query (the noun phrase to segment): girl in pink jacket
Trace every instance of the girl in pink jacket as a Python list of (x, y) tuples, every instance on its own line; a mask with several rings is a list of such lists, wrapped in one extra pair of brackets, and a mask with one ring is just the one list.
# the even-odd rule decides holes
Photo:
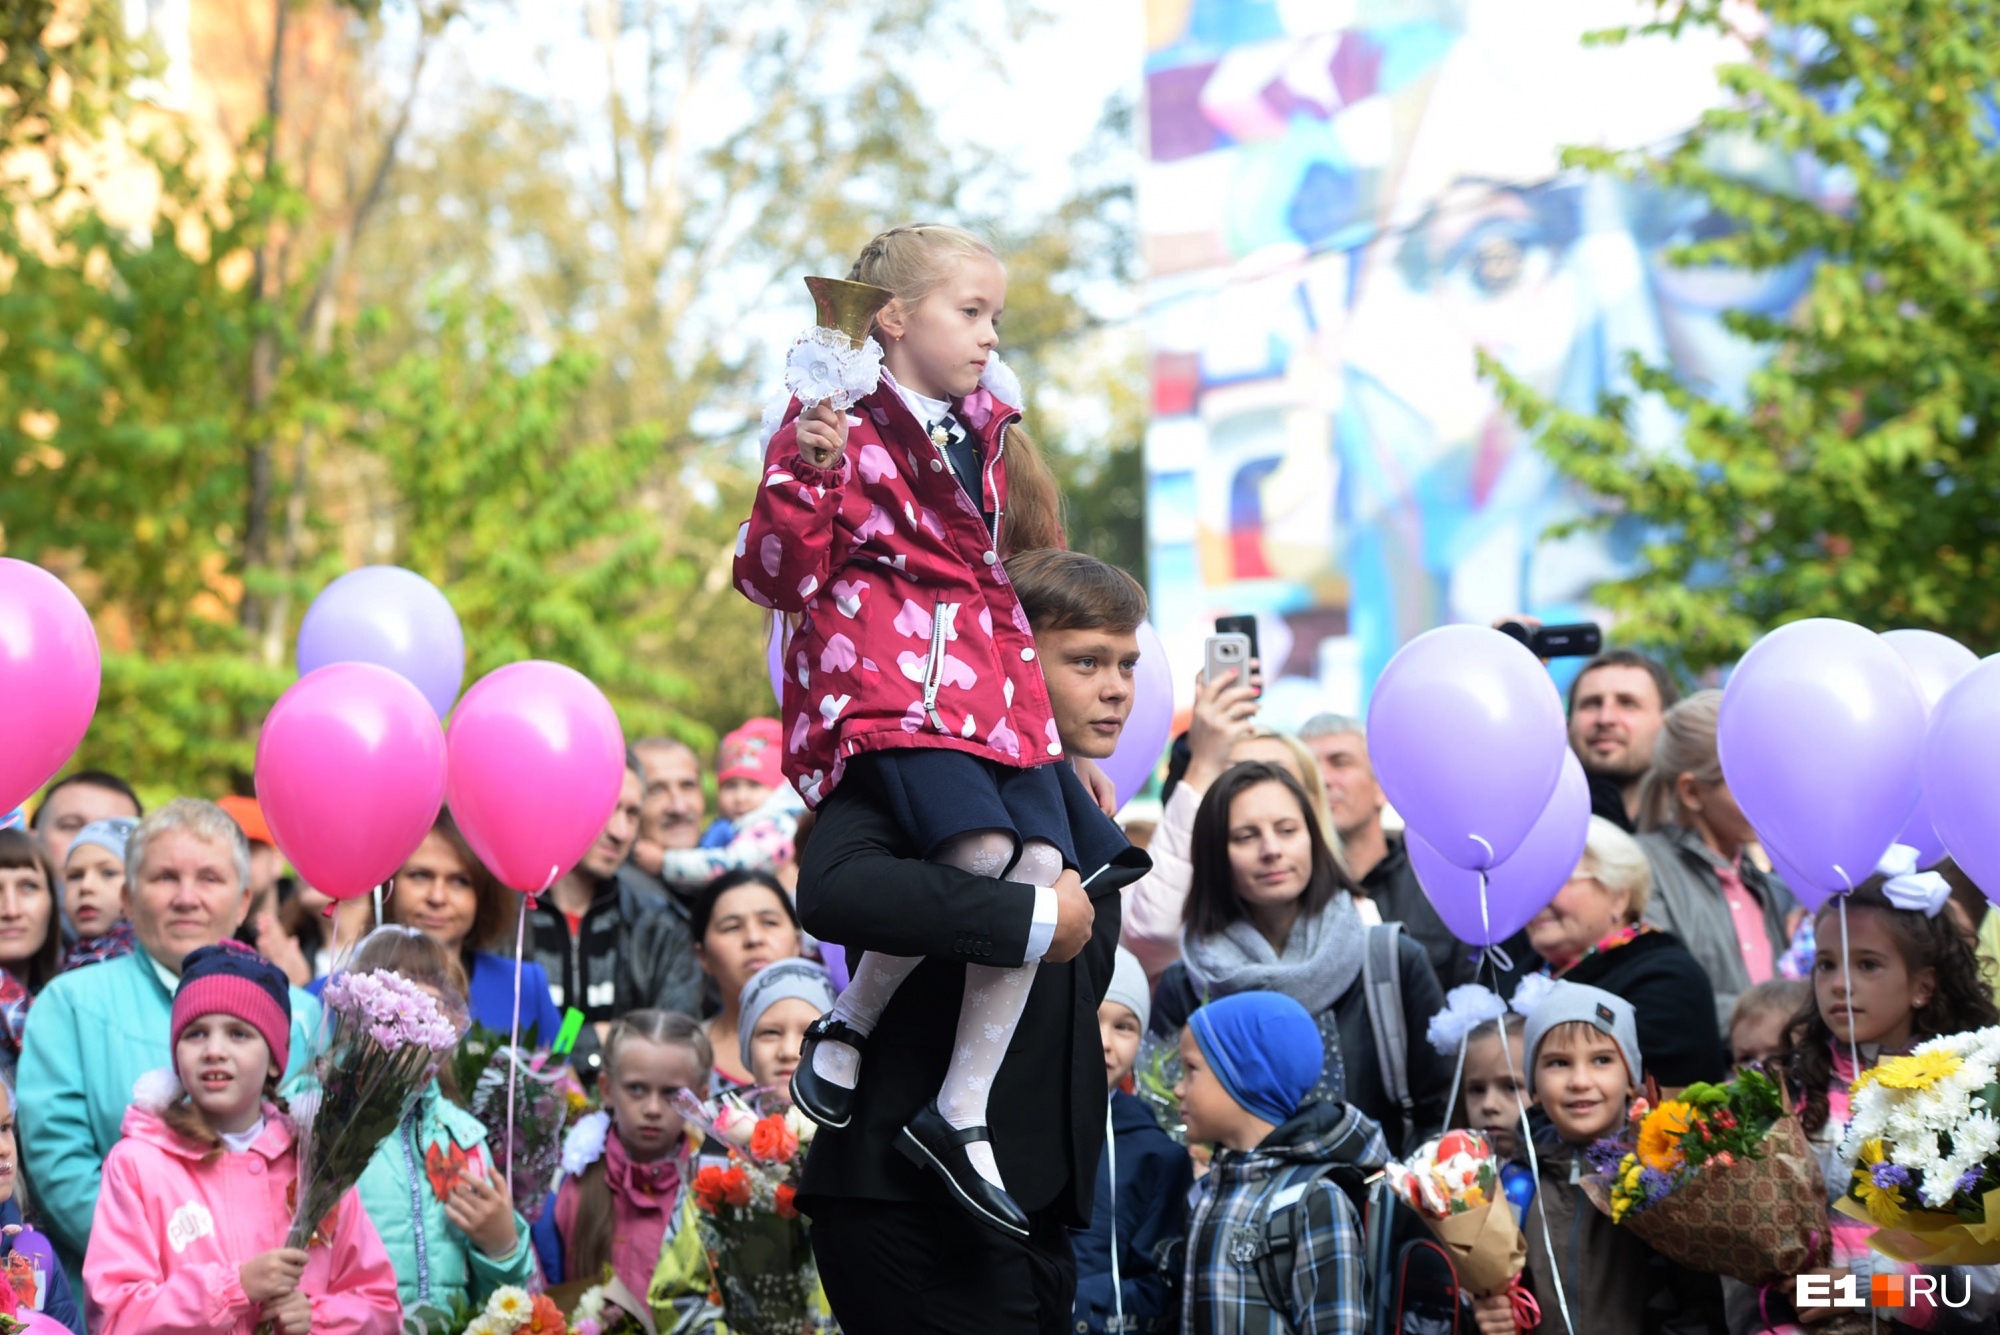
[(396, 1279), (381, 1242), (354, 1192), (348, 1193), (305, 1250), (285, 1248), (297, 1171), (292, 1125), (275, 1092), (290, 1053), (289, 981), (275, 965), (231, 941), (196, 950), (186, 957), (171, 1016), (174, 1068), (142, 1078), (122, 1124), (124, 1136), (107, 1157), (84, 1268), (87, 1322), (95, 1335), (168, 1335), (175, 1332), (249, 1335), (266, 1319), (283, 1335), (395, 1335), (402, 1321)]
[[(882, 233), (867, 245), (848, 276), (893, 294), (873, 319), (882, 369), (878, 386), (839, 412), (842, 399), (792, 406), (768, 447), (766, 472), (736, 549), (737, 584), (753, 601), (798, 619), (785, 653), (782, 711), (786, 771), (809, 806), (818, 806), (840, 782), (858, 783), (895, 818), (925, 858), (1038, 887), (1022, 967), (967, 966), (953, 1059), (937, 1097), (906, 1124), (897, 1148), (942, 1176), (954, 1199), (986, 1224), (1025, 1239), (1027, 1217), (1004, 1188), (988, 1133), (987, 1099), (1059, 920), (1054, 885), (1066, 868), (1094, 871), (1126, 846), (1064, 756), (1028, 621), (1002, 564), (1015, 552), (1062, 546), (1057, 489), (1034, 444), (1018, 429), (1020, 387), (996, 356), (1007, 275), (990, 245), (957, 227), (913, 224)], [(834, 1009), (808, 1030), (790, 1088), (795, 1105), (825, 1127), (848, 1125), (868, 1036), (918, 959), (866, 952)]]

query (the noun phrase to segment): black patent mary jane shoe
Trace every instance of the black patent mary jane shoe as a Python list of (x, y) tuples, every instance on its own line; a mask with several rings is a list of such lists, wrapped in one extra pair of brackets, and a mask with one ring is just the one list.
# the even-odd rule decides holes
[(867, 1038), (831, 1014), (825, 1014), (809, 1026), (802, 1041), (799, 1060), (788, 1083), (793, 1104), (820, 1127), (840, 1130), (851, 1123), (855, 1089), (836, 1084), (817, 1073), (812, 1059), (821, 1041), (845, 1043), (858, 1051), (865, 1051)]
[(943, 1179), (955, 1200), (981, 1222), (1011, 1236), (1027, 1239), (1030, 1229), (1026, 1215), (1006, 1191), (988, 1181), (972, 1164), (965, 1148), (972, 1142), (991, 1140), (988, 1127), (953, 1128), (939, 1112), (934, 1100), (918, 1112), (901, 1132), (896, 1149), (915, 1164), (932, 1169)]

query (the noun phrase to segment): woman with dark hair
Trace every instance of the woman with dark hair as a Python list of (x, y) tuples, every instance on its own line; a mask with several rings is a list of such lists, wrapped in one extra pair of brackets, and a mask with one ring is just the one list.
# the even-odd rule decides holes
[[(520, 896), (500, 883), (481, 862), (448, 811), (441, 811), (429, 834), (394, 877), (383, 907), (388, 922), (418, 929), (456, 956), (466, 973), (470, 1015), (477, 1024), (501, 1032), (510, 1032), (515, 1012), (515, 966), (512, 956), (520, 909)], [(524, 1040), (532, 1030), (534, 1045), (545, 1048), (554, 1044), (563, 1020), (551, 997), (547, 975), (540, 964), (524, 958), (519, 973), (519, 1021)]]
[(12, 1085), (28, 1012), (33, 1000), (47, 982), (61, 972), (64, 948), (57, 922), (57, 876), (38, 840), (20, 829), (0, 830), (0, 1074)]
[[(1391, 1148), (1407, 1148), (1441, 1127), (1453, 1068), (1422, 1039), (1431, 1016), (1443, 1006), (1443, 993), (1423, 947), (1397, 931), (1395, 965), (1401, 1015), (1372, 1017), (1362, 972), (1371, 932), (1392, 932), (1394, 927), (1368, 928), (1356, 910), (1352, 883), (1337, 864), (1305, 790), (1287, 771), (1271, 763), (1249, 762), (1231, 768), (1206, 792), (1196, 816), (1191, 847), (1192, 880), (1184, 914), (1183, 959), (1162, 973), (1155, 993), (1151, 1031), (1171, 1041), (1199, 1004), (1238, 992), (1280, 992), (1300, 1002), (1315, 1017), (1325, 1050), (1324, 1066), (1311, 1098), (1350, 1104), (1380, 1123)], [(1409, 1103), (1399, 1103), (1385, 1078), (1374, 1038), (1380, 1020), (1392, 1030), (1399, 1018)]]
[(739, 1036), (741, 991), (751, 976), (775, 960), (800, 956), (803, 934), (792, 900), (775, 878), (762, 871), (738, 870), (725, 873), (707, 885), (692, 905), (691, 928), (700, 969), (714, 982), (720, 1009), (706, 1021), (706, 1032), (714, 1051), (714, 1075), (718, 1087), (746, 1087), (754, 1080), (741, 1058)]

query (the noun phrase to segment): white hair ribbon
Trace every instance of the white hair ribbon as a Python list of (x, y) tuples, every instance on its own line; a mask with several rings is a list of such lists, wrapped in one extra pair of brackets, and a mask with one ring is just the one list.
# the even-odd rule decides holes
[(1427, 1029), (1427, 1039), (1442, 1055), (1450, 1056), (1458, 1052), (1472, 1030), (1487, 1021), (1497, 1019), (1506, 1014), (1506, 1004), (1494, 993), (1485, 987), (1474, 984), (1455, 987), (1447, 994), (1445, 1007), (1430, 1019)]
[(1878, 864), (1876, 871), (1887, 878), (1883, 894), (1896, 908), (1924, 913), (1928, 917), (1935, 918), (1951, 896), (1951, 887), (1943, 876), (1935, 872), (1917, 871), (1918, 852), (1914, 847), (1893, 843)]

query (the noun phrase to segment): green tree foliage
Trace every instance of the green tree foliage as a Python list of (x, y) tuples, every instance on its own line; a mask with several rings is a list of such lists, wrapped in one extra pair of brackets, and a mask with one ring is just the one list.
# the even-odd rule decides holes
[[(152, 795), (245, 787), (263, 714), (287, 685), (298, 616), (326, 580), (361, 563), (404, 564), (445, 588), (467, 629), (468, 678), (530, 655), (575, 665), (608, 692), (631, 735), (668, 730), (698, 742), (770, 708), (761, 615), (729, 585), (734, 529), (750, 503), (759, 402), (777, 380), (780, 353), (752, 326), (772, 306), (808, 314), (798, 275), (839, 271), (873, 229), (912, 215), (957, 216), (987, 229), (1016, 260), (1017, 361), (1037, 392), (1035, 418), (1065, 416), (1044, 401), (1109, 393), (1112, 440), (1136, 446), (1144, 384), (1130, 358), (1067, 355), (1100, 332), (1076, 292), (1130, 261), (1106, 243), (1106, 224), (1130, 199), (1114, 172), (1054, 218), (1013, 217), (1003, 165), (936, 139), (932, 116), (892, 53), (967, 39), (970, 8), (936, 0), (850, 0), (740, 16), (689, 4), (575, 1), (610, 70), (581, 107), (486, 86), (459, 91), (464, 114), (411, 119), (427, 52), (459, 6), (407, 0), (400, 6), (352, 5), (366, 142), (340, 145), (332, 199), (323, 162), (285, 118), (326, 91), (280, 86), (223, 171), (162, 115), (138, 147), (162, 201), (152, 225), (136, 233), (81, 182), (58, 211), (15, 188), (0, 194), (0, 550), (57, 570), (92, 607), (106, 652), (103, 704), (76, 762), (128, 773)], [(1053, 443), (1072, 494), (1116, 487), (1118, 453), (1059, 430)], [(131, 59), (111, 26), (63, 78), (110, 106)], [(797, 78), (805, 49), (840, 54), (841, 78)], [(726, 110), (694, 138), (686, 106)], [(297, 26), (313, 7), (271, 0)], [(1143, 551), (1133, 527), (1105, 539)], [(414, 34), (383, 38), (398, 15)]]
[[(1942, 630), (1987, 653), (2000, 645), (2000, 603), (1991, 596), (2000, 567), (1994, 500), (2000, 488), (2000, 172), (1995, 90), (2000, 88), (2000, 2), (1980, 0), (1769, 0), (1745, 61), (1719, 71), (1728, 100), (1668, 151), (1634, 155), (1571, 149), (1571, 165), (1647, 178), (1696, 193), (1741, 225), (1731, 233), (1682, 248), (1676, 262), (1760, 270), (1817, 259), (1809, 297), (1785, 320), (1731, 313), (1728, 326), (1770, 352), (1744, 403), (1725, 402), (1658, 363), (1630, 362), (1636, 394), (1605, 398), (1594, 415), (1558, 411), (1488, 359), (1483, 365), (1558, 468), (1602, 500), (1588, 527), (1635, 522), (1649, 535), (1632, 574), (1600, 590), (1620, 618), (1620, 638), (1656, 643), (1696, 668), (1733, 659), (1772, 626), (1805, 616), (1840, 616), (1879, 628), (1910, 626)], [(1732, 169), (1745, 142), (1804, 159), (1847, 189), (1840, 207), (1827, 207)], [(1650, 33), (1726, 27), (1746, 11), (1722, 0), (1661, 0)], [(1674, 445), (1642, 439), (1641, 414), (1663, 403), (1683, 426)]]

